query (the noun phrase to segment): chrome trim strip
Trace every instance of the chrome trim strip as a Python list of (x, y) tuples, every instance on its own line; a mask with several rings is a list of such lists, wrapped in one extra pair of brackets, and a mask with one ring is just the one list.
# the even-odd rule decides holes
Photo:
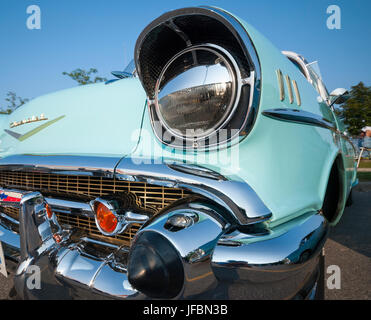
[(295, 80), (292, 80), (292, 83), (294, 88), (297, 104), (299, 106), (301, 106), (301, 99), (300, 94), (297, 83)]
[[(86, 215), (90, 217), (94, 217), (94, 214), (91, 209), (89, 203), (80, 202), (54, 198), (49, 197), (45, 197), (46, 202), (52, 207), (52, 209), (57, 211), (61, 210), (64, 212), (70, 212), (73, 210), (79, 211), (79, 215), (80, 214)], [(0, 205), (3, 207), (11, 207), (20, 209), (21, 205), (20, 206), (21, 201), (17, 202), (8, 202), (0, 200)], [(16, 192), (22, 195), (22, 199), (26, 195), (33, 192), (31, 191), (26, 191), (11, 189), (0, 188), (0, 190), (4, 191), (5, 193), (10, 192)]]
[[(232, 25), (235, 30), (240, 38), (240, 42), (246, 47), (247, 54), (246, 57), (250, 63), (254, 67), (254, 71), (256, 73), (255, 86), (260, 89), (260, 85), (261, 85), (260, 81), (262, 76), (261, 73), (260, 63), (258, 55), (252, 40), (250, 37), (248, 32), (242, 24), (237, 20), (235, 16), (224, 10), (216, 7), (210, 6), (200, 6), (200, 8), (203, 8), (215, 13), (222, 17), (225, 20)], [(259, 81), (259, 83), (256, 82)]]
[[(178, 163), (174, 162), (165, 163), (157, 161), (159, 159), (153, 159), (150, 164), (145, 159), (128, 158), (124, 158), (116, 165), (115, 177), (121, 180), (146, 182), (150, 184), (173, 187), (183, 188), (206, 197), (215, 202), (223, 206), (228, 213), (240, 224), (245, 225), (257, 223), (268, 220), (272, 217), (272, 213), (264, 204), (252, 188), (245, 181), (234, 181), (217, 175), (217, 178), (204, 176), (183, 170), (181, 172), (177, 167)], [(90, 175), (103, 174), (112, 178), (114, 174), (113, 170), (106, 166), (102, 169), (96, 164), (103, 164), (109, 161), (105, 158), (100, 162), (96, 157), (79, 157), (71, 156), (72, 160), (67, 156), (51, 156), (49, 162), (46, 162), (45, 156), (11, 156), (0, 160), (0, 170), (31, 171), (38, 171), (54, 173), (83, 174)], [(47, 198), (48, 203), (53, 207), (78, 209), (90, 216), (93, 214), (90, 208), (88, 211), (87, 204), (52, 198)], [(202, 166), (197, 170), (196, 164), (193, 169), (201, 172), (206, 170)], [(79, 160), (82, 165), (77, 165)], [(64, 171), (68, 167), (69, 171)], [(34, 163), (32, 166), (31, 159)]]
[(309, 112), (297, 109), (278, 108), (276, 109), (270, 109), (262, 112), (264, 116), (277, 120), (284, 121), (296, 123), (316, 126), (332, 130), (333, 131), (338, 131), (334, 124), (320, 116), (316, 114)]
[(105, 177), (112, 178), (114, 174), (114, 170), (115, 166), (122, 157), (109, 157), (87, 156), (48, 155), (12, 155), (7, 157), (0, 159), (0, 170), (24, 171), (33, 172), (43, 172), (57, 174), (64, 174), (83, 175), (99, 177)]
[(285, 98), (285, 93), (283, 81), (283, 77), (282, 73), (280, 69), (278, 69), (277, 71), (276, 69), (277, 81), (278, 79), (279, 93), (280, 99), (282, 102)]
[[(302, 59), (300, 55), (294, 52), (288, 51), (282, 51), (283, 56), (284, 55), (292, 62), (294, 62), (290, 60), (294, 60), (300, 67), (300, 70), (303, 75), (307, 80), (308, 82), (312, 84), (312, 81), (310, 75), (308, 71), (307, 64)], [(305, 74), (302, 73), (304, 72)]]
[(291, 80), (289, 76), (287, 75), (285, 75), (285, 78), (288, 89), (288, 93), (289, 99), (290, 104), (292, 104), (294, 100), (293, 96), (293, 92), (291, 84)]
[(195, 165), (191, 164), (183, 163), (174, 163), (176, 162), (170, 164), (166, 164), (171, 168), (177, 171), (184, 172), (182, 173), (190, 174), (201, 177), (217, 180), (227, 180), (226, 178), (217, 172), (210, 169)]
[(337, 128), (333, 123), (326, 119), (316, 114), (309, 112), (297, 109), (277, 108), (275, 109), (270, 109), (262, 112), (263, 115), (270, 118), (281, 121), (285, 121), (307, 125), (311, 125), (331, 130), (333, 132), (349, 142), (353, 148), (356, 154), (356, 149), (353, 143), (347, 135), (337, 129)]
[(255, 192), (246, 182), (240, 181), (233, 181), (226, 178), (223, 180), (217, 180), (176, 170), (171, 167), (171, 163), (167, 164), (154, 161), (154, 163), (145, 163), (141, 159), (125, 158), (121, 160), (116, 169), (116, 177), (121, 180), (140, 181), (152, 184), (186, 189), (206, 197), (221, 205), (241, 224), (246, 225), (264, 221), (270, 219), (272, 214)]
[(14, 138), (19, 140), (22, 136), (22, 135), (13, 131), (6, 129), (4, 129), (5, 132)]
[(19, 225), (19, 221), (18, 221), (14, 219), (2, 212), (0, 212), (0, 217), (1, 217), (16, 225)]
[(82, 237), (81, 239), (82, 241), (91, 243), (96, 244), (103, 246), (111, 247), (111, 248), (115, 249), (119, 249), (120, 247), (116, 245), (106, 242), (101, 241), (87, 237)]
[(62, 212), (66, 212), (69, 213), (73, 210), (77, 210), (79, 215), (80, 214), (94, 218), (94, 214), (91, 209), (89, 203), (80, 202), (72, 201), (61, 199), (46, 197), (45, 198), (46, 202), (51, 206), (53, 210), (58, 211), (62, 210)]

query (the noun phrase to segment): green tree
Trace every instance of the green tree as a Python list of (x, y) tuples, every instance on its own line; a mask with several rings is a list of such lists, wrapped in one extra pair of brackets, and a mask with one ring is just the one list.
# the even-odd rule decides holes
[(356, 85), (351, 87), (350, 98), (339, 108), (337, 110), (338, 115), (343, 119), (344, 123), (347, 127), (348, 132), (352, 135), (358, 135), (363, 127), (367, 125), (370, 126), (371, 124), (371, 87), (365, 86), (363, 82)]
[(80, 68), (76, 69), (71, 72), (63, 72), (62, 74), (68, 76), (79, 83), (79, 85), (83, 85), (100, 82), (107, 81), (107, 79), (102, 77), (97, 76), (93, 79), (91, 76), (99, 71), (98, 70), (94, 68), (90, 68), (89, 71), (84, 70), (84, 69)]
[(7, 101), (8, 105), (0, 110), (0, 114), (9, 114), (13, 112), (16, 109), (23, 105), (29, 101), (29, 99), (24, 99), (16, 95), (16, 93), (12, 91), (10, 91), (7, 93), (7, 97), (5, 100)]

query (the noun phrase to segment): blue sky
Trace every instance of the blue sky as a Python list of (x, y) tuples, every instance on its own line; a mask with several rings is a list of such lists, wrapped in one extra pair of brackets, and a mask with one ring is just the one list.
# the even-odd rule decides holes
[[(338, 87), (349, 87), (362, 81), (367, 85), (371, 86), (371, 20), (369, 16), (371, 11), (371, 1), (367, 0), (306, 0), (298, 1), (280, 0), (222, 0), (208, 1), (178, 0), (136, 1), (116, 0), (1, 0), (0, 5), (0, 107), (4, 106), (6, 93), (11, 89), (23, 98), (34, 98), (40, 95), (76, 85), (74, 81), (62, 75), (62, 71), (71, 71), (77, 68), (97, 68), (100, 75), (109, 78), (111, 70), (122, 70), (132, 57), (136, 39), (145, 26), (164, 12), (178, 8), (204, 4), (218, 6), (236, 14), (251, 24), (271, 40), (279, 49), (295, 51), (304, 55), (309, 61), (318, 60), (325, 83), (330, 91)], [(327, 7), (334, 4), (341, 8), (341, 30), (330, 30), (326, 27)], [(26, 8), (30, 5), (38, 5), (41, 10), (41, 30), (29, 30), (26, 26), (27, 15)]]

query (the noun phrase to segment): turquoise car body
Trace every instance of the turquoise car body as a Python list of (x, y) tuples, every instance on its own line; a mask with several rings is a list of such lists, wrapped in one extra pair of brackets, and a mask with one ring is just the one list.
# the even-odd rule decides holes
[[(100, 83), (68, 89), (46, 95), (32, 100), (16, 110), (11, 114), (2, 116), (1, 157), (17, 154), (68, 154), (77, 155), (98, 154), (104, 156), (124, 156), (132, 152), (139, 138), (131, 135), (141, 126), (142, 117), (146, 96), (138, 80), (134, 78), (115, 82), (108, 85)], [(44, 129), (28, 137), (24, 140), (20, 140), (3, 130), (10, 130), (21, 135), (25, 135), (47, 122), (62, 118)], [(11, 123), (41, 115), (45, 114), (47, 121), (30, 123), (14, 128), (10, 128)]]
[[(57, 154), (132, 157), (155, 160), (164, 159), (190, 163), (194, 162), (219, 172), (233, 180), (244, 181), (249, 183), (273, 214), (271, 222), (277, 225), (311, 210), (315, 211), (321, 209), (331, 169), (337, 156), (341, 156), (344, 166), (344, 192), (347, 196), (356, 180), (354, 156), (349, 140), (339, 138), (335, 143), (333, 133), (325, 128), (292, 123), (279, 122), (264, 116), (262, 111), (275, 108), (301, 109), (334, 121), (336, 117), (324, 102), (317, 102), (318, 93), (315, 89), (292, 63), (267, 39), (246, 22), (240, 19), (252, 39), (259, 57), (262, 71), (261, 97), (257, 119), (249, 135), (241, 141), (234, 141), (227, 151), (210, 151), (204, 154), (174, 150), (164, 145), (156, 139), (151, 128), (146, 99), (146, 94), (137, 78), (121, 79), (109, 84), (101, 83), (77, 87), (49, 94), (32, 100), (9, 115), (1, 116), (1, 157), (19, 154)], [(52, 120), (64, 116), (61, 120), (23, 141), (18, 140), (4, 131), (5, 128), (22, 135), (40, 126), (39, 122), (27, 124), (13, 130), (8, 125), (13, 122), (44, 113)], [(302, 106), (290, 102), (287, 95), (282, 102), (279, 98), (279, 91), (276, 73), (277, 68), (299, 84)], [(230, 155), (239, 155), (239, 160)], [(341, 219), (339, 215), (334, 223)], [(343, 208), (347, 197), (344, 197)]]
[[(156, 136), (151, 125), (151, 119), (146, 93), (139, 78), (135, 76), (128, 78), (77, 87), (49, 94), (32, 100), (10, 114), (0, 116), (0, 157), (4, 160), (11, 156), (24, 155), (48, 156), (63, 155), (69, 156), (113, 158), (114, 168), (124, 159), (132, 159), (146, 164), (171, 163), (196, 164), (219, 174), (227, 180), (248, 184), (272, 214), (264, 223), (273, 231), (259, 238), (249, 237), (239, 241), (245, 245), (281, 237), (289, 233), (294, 227), (305, 226), (311, 217), (320, 212), (323, 205), (331, 172), (335, 165), (339, 167), (341, 192), (336, 215), (329, 223), (335, 225), (341, 217), (352, 187), (357, 183), (354, 156), (354, 148), (342, 131), (338, 119), (326, 101), (319, 99), (319, 93), (294, 64), (267, 39), (249, 24), (234, 15), (247, 32), (259, 58), (261, 71), (260, 98), (255, 121), (249, 134), (235, 138), (223, 147), (202, 151), (180, 150), (163, 144)], [(269, 117), (263, 113), (272, 109), (299, 110), (325, 119), (334, 125), (335, 131), (321, 126), (279, 120)], [(284, 98), (280, 98), (280, 84), (277, 80), (277, 69), (297, 83), (300, 93), (300, 100), (291, 101), (287, 91)], [(12, 128), (13, 123), (44, 114), (47, 120), (27, 123)], [(300, 256), (301, 251), (294, 247), (292, 256)]]

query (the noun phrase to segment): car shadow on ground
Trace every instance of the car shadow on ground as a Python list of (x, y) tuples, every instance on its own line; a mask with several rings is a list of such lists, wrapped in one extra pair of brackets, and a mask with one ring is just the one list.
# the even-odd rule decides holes
[(335, 227), (330, 230), (329, 238), (336, 242), (365, 256), (371, 258), (371, 191), (367, 192), (353, 192), (353, 206), (347, 207), (339, 223)]

